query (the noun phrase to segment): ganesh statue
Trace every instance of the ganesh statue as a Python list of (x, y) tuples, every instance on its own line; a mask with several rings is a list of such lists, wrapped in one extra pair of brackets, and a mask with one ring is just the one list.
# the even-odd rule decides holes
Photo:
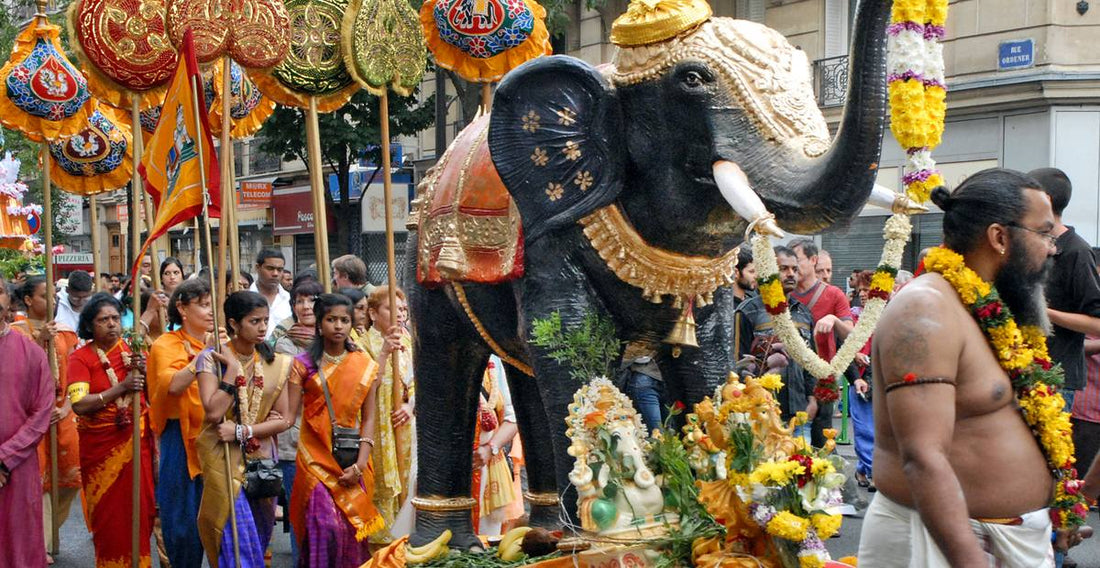
[[(731, 370), (733, 296), (729, 289), (739, 248), (749, 232), (811, 234), (850, 220), (873, 195), (887, 105), (885, 51), (891, 1), (861, 2), (854, 27), (847, 101), (838, 131), (832, 137), (814, 98), (809, 60), (778, 32), (749, 21), (715, 17), (705, 0), (634, 0), (612, 26), (611, 41), (619, 48), (611, 64), (597, 67), (568, 56), (539, 57), (511, 71), (498, 86), (490, 110), (464, 129), (418, 186), (402, 274), (414, 328), (419, 464), (416, 498), (417, 518), (410, 545), (424, 545), (449, 528), (455, 549), (480, 547), (471, 523), (471, 457), (480, 378), (491, 353), (504, 361), (525, 454), (531, 525), (560, 529), (562, 512), (576, 521), (578, 493), (569, 476), (575, 466), (565, 420), (578, 383), (570, 378), (574, 366), (527, 342), (534, 323), (558, 314), (565, 327), (577, 326), (592, 313), (613, 322), (619, 340), (653, 352), (672, 398), (695, 404), (711, 394)], [(643, 464), (634, 461), (634, 489), (642, 503), (657, 493), (645, 486)]]

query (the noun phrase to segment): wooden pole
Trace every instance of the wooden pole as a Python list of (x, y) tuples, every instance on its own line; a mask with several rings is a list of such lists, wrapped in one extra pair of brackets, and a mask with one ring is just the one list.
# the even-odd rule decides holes
[(231, 95), (231, 58), (223, 58), (222, 86), (221, 141), (223, 151), (222, 180), (223, 186), (222, 215), (227, 231), (228, 257), (229, 269), (224, 271), (228, 280), (226, 294), (237, 290), (237, 284), (239, 269), (239, 237), (236, 225), (237, 221), (235, 170), (235, 160), (233, 143), (231, 135), (232, 124), (231, 117), (232, 100)]
[(310, 105), (308, 111), (306, 123), (307, 147), (309, 162), (309, 171), (313, 201), (314, 219), (314, 226), (317, 272), (326, 293), (332, 292), (332, 282), (330, 274), (327, 231), (327, 218), (325, 190), (321, 168), (321, 151), (319, 139), (319, 124), (316, 97), (310, 97)]
[(195, 274), (200, 270), (201, 262), (200, 223), (199, 218), (195, 217), (193, 224), (193, 232), (192, 236), (193, 244), (193, 267)]
[(481, 109), (483, 113), (487, 113), (490, 111), (492, 96), (491, 83), (482, 83), (481, 90)]
[[(47, 325), (53, 316), (55, 292), (53, 263), (52, 204), (52, 186), (50, 172), (50, 154), (47, 142), (42, 144), (44, 231), (44, 262), (46, 277)], [(59, 554), (59, 523), (58, 510), (59, 506), (58, 483), (59, 470), (58, 457), (58, 425), (52, 422), (49, 427), (50, 471), (51, 537), (51, 555)], [(54, 339), (50, 337), (47, 344), (47, 351), (51, 373), (54, 380), (56, 389), (60, 390), (60, 377)], [(57, 395), (55, 391), (54, 407), (57, 403)]]
[(94, 283), (96, 292), (103, 291), (101, 284), (101, 259), (99, 235), (101, 230), (98, 219), (98, 211), (97, 196), (94, 194), (89, 196), (89, 201), (90, 231), (92, 244), (93, 264), (93, 269), (95, 273)]
[[(385, 222), (387, 255), (388, 285), (388, 299), (391, 327), (397, 324), (398, 313), (397, 308), (397, 284), (395, 258), (395, 244), (392, 205), (392, 186), (391, 153), (389, 134), (388, 89), (380, 97), (380, 119)], [(399, 353), (395, 350), (391, 354), (392, 400), (394, 405), (403, 400), (404, 386), (400, 373)], [(385, 338), (390, 330), (379, 330)]]
[[(227, 292), (226, 281), (224, 275), (230, 273), (226, 268), (229, 263), (227, 254), (230, 244), (231, 226), (232, 220), (229, 211), (229, 204), (232, 197), (231, 180), (232, 164), (231, 143), (228, 127), (230, 117), (228, 108), (230, 75), (229, 58), (224, 58), (225, 63), (223, 67), (222, 80), (223, 80), (221, 133), (219, 158), (221, 183), (220, 192), (220, 214), (218, 234), (218, 250), (216, 260), (219, 274), (215, 279), (219, 281), (215, 289), (213, 287), (215, 311), (219, 316), (223, 316), (224, 302)], [(213, 264), (210, 272), (214, 271)], [(219, 321), (224, 319), (219, 317)]]
[[(230, 516), (233, 540), (234, 562), (234, 567), (240, 567), (239, 535), (235, 507), (235, 500), (231, 490), (234, 477), (231, 462), (229, 444), (227, 441), (224, 446), (226, 479), (230, 489), (228, 496)], [(209, 193), (206, 184), (206, 171), (204, 161), (204, 151), (202, 145), (202, 136), (198, 136), (195, 141), (200, 173), (200, 182), (203, 194), (203, 217), (208, 219)], [(198, 97), (200, 87), (196, 77), (192, 77), (193, 106), (197, 132), (201, 132), (201, 126), (199, 120), (200, 107)], [(221, 342), (219, 333), (221, 308), (214, 310), (214, 318), (215, 350), (221, 353)], [(203, 223), (208, 265), (212, 267), (213, 263), (211, 245), (211, 236), (209, 223)], [(219, 288), (216, 281), (214, 270), (209, 270), (210, 282), (212, 292)], [(225, 226), (224, 217), (220, 226)], [(228, 113), (228, 109), (223, 109), (223, 113)], [(216, 369), (220, 370), (220, 366), (215, 365)], [(224, 168), (224, 160), (222, 166)]]
[[(158, 237), (152, 244), (150, 254), (152, 266), (151, 274), (153, 290), (161, 291), (161, 283), (159, 265), (159, 256), (158, 251), (162, 250), (160, 245), (164, 237)], [(147, 233), (151, 232), (155, 222), (155, 214), (151, 198), (143, 189), (141, 195), (142, 204), (145, 217), (145, 229)]]
[[(132, 419), (132, 463), (131, 566), (140, 566), (141, 477), (141, 396), (135, 392), (131, 399)], [(141, 252), (140, 231), (140, 215), (138, 211), (141, 202), (142, 182), (137, 165), (141, 163), (142, 155), (142, 137), (140, 123), (140, 102), (138, 96), (132, 96), (131, 115), (133, 127), (133, 150), (132, 154), (134, 163), (131, 190), (130, 222), (131, 226), (131, 266), (136, 263)], [(136, 336), (140, 331), (141, 297), (140, 268), (138, 274), (131, 282), (132, 306), (132, 333)]]

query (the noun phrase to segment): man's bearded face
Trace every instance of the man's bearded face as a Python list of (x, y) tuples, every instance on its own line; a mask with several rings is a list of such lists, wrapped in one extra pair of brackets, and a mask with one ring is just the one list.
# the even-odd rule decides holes
[(1028, 237), (1020, 231), (1011, 231), (1010, 236), (1007, 260), (995, 277), (994, 284), (1001, 297), (1020, 325), (1036, 325), (1049, 334), (1051, 326), (1046, 310), (1047, 306), (1044, 291), (1044, 286), (1053, 265), (1053, 257), (1047, 256), (1045, 248), (1031, 247), (1024, 240)]

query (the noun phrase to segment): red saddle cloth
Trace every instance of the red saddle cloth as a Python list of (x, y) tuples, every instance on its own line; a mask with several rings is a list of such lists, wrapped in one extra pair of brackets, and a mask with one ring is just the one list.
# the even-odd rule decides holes
[(418, 228), (418, 257), (417, 278), (422, 285), (431, 286), (453, 282), (498, 283), (521, 277), (524, 271), (522, 227), (519, 214), (491, 159), (487, 141), (489, 115), (483, 115), (475, 120), (461, 132), (434, 167), (430, 169), (418, 189), (417, 207), (413, 214)]

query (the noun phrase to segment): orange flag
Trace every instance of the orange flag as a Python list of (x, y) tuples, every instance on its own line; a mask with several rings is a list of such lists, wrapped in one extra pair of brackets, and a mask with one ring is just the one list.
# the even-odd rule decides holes
[[(152, 198), (156, 211), (155, 218), (141, 253), (135, 260), (131, 273), (136, 274), (142, 257), (151, 243), (177, 224), (191, 220), (202, 212), (204, 199), (209, 196), (208, 217), (220, 218), (220, 178), (217, 159), (208, 122), (202, 83), (194, 51), (191, 30), (185, 33), (177, 69), (164, 101), (160, 120), (155, 131), (148, 141), (139, 168), (146, 190)], [(205, 188), (203, 184), (203, 169), (205, 169)], [(202, 168), (199, 159), (200, 151), (202, 155)]]

